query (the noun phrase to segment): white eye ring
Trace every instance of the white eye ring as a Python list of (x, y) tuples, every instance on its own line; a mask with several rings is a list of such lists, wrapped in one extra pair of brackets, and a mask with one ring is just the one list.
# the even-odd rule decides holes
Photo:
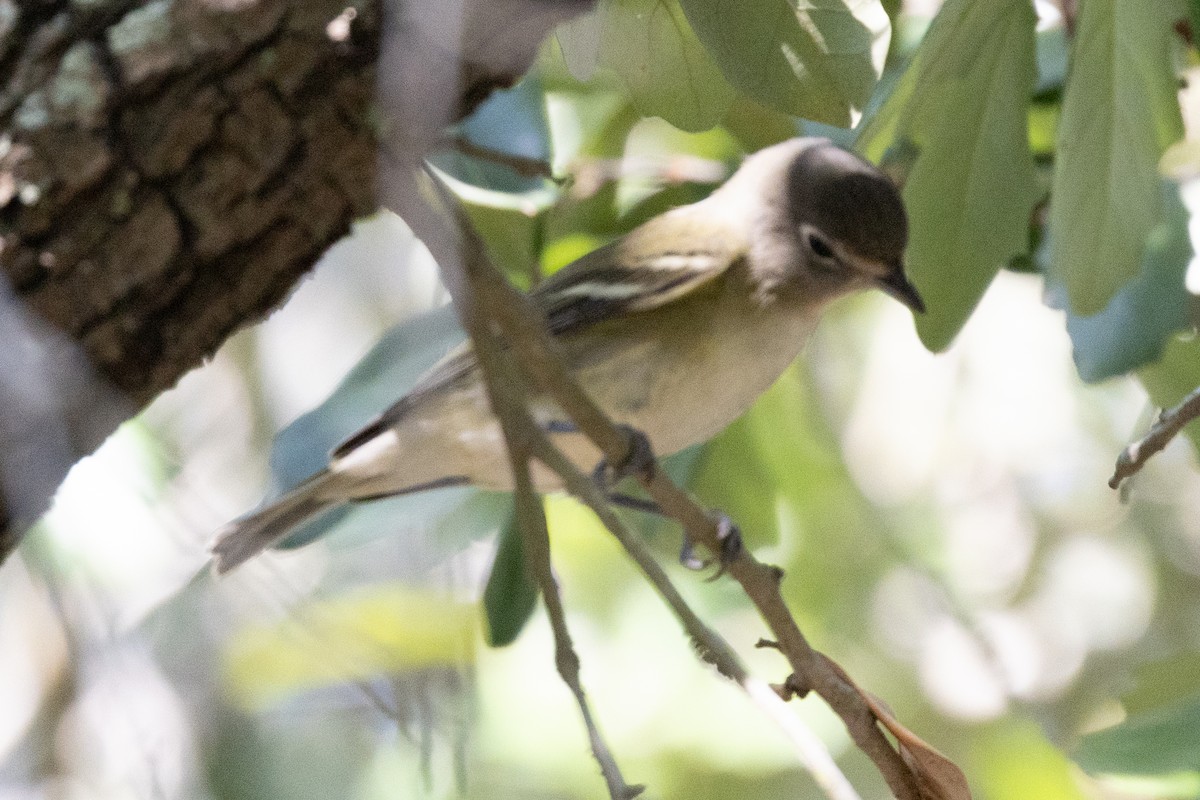
[(805, 224), (800, 227), (801, 236), (807, 248), (819, 259), (824, 261), (835, 262), (839, 261), (837, 252), (827, 237), (814, 226)]
[(807, 241), (809, 248), (820, 257), (828, 259), (834, 258), (834, 253), (831, 247), (826, 243), (824, 239), (813, 233), (809, 233)]

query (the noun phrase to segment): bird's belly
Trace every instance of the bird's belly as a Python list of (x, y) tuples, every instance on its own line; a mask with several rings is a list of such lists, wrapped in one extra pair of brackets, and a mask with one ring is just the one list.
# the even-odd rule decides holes
[(646, 433), (657, 455), (668, 455), (713, 437), (748, 410), (798, 355), (815, 322), (814, 314), (763, 313), (742, 322), (746, 324), (687, 337), (647, 343), (632, 351), (622, 364), (609, 365), (580, 375), (583, 384), (614, 421), (631, 426)]
[[(575, 375), (594, 401), (616, 422), (646, 433), (656, 454), (663, 457), (713, 437), (745, 412), (794, 360), (815, 323), (816, 313), (763, 313), (756, 315), (736, 315), (741, 325), (721, 324), (722, 314), (703, 315), (687, 336), (660, 336), (661, 324), (652, 331), (634, 332), (628, 341), (576, 368)], [(458, 477), (484, 488), (510, 491), (513, 481), (499, 423), (490, 413), (482, 384), (475, 383), (427, 408), (415, 409), (402, 426), (391, 469), (363, 479), (364, 494), (396, 492), (412, 486)], [(584, 473), (592, 472), (602, 455), (583, 434), (571, 431), (564, 415), (544, 399), (532, 409), (560, 451)], [(534, 486), (542, 492), (562, 489), (561, 481), (547, 466), (535, 460), (531, 465)]]

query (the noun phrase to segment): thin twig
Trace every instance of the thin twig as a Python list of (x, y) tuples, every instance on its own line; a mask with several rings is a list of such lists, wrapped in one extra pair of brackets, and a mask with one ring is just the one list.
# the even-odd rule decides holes
[(590, 507), (624, 548), (677, 617), (704, 661), (712, 664), (720, 673), (736, 683), (781, 727), (791, 740), (801, 761), (830, 800), (861, 800), (820, 739), (787, 709), (780, 697), (765, 683), (751, 676), (728, 642), (698, 617), (675, 587), (665, 571), (649, 552), (640, 538), (632, 532), (611, 506), (600, 488), (549, 442), (544, 433), (539, 430), (534, 451), (540, 460), (562, 477), (568, 491)]
[[(515, 508), (527, 565), (539, 587), (551, 625), (555, 647), (555, 664), (559, 674), (574, 696), (586, 729), (592, 751), (613, 800), (627, 800), (641, 793), (643, 787), (627, 785), (615, 759), (596, 723), (583, 689), (580, 677), (580, 661), (572, 642), (558, 585), (553, 575), (547, 526), (543, 508), (534, 490), (530, 474), (530, 431), (536, 430), (519, 389), (521, 381), (512, 379), (503, 361), (500, 349), (492, 336), (485, 332), (482, 337), (488, 343), (477, 346), (481, 368), (489, 385), (489, 397), (505, 432), (510, 462), (514, 477)], [(477, 319), (473, 326), (478, 332), (482, 327), (477, 304), (472, 310)]]
[[(600, 449), (610, 464), (625, 463), (633, 451), (629, 435), (615, 426), (595, 405), (569, 373), (555, 341), (547, 333), (528, 297), (513, 289), (491, 265), (482, 244), (467, 225), (458, 226), (463, 231), (458, 258), (464, 275), (447, 274), (455, 281), (464, 282), (489, 298), (486, 305), (489, 317), (536, 387), (549, 395), (582, 433)], [(877, 724), (876, 718), (858, 689), (841, 677), (807, 642), (783, 600), (779, 588), (781, 570), (758, 561), (743, 547), (727, 569), (742, 587), (772, 631), (798, 682), (817, 693), (842, 719), (855, 743), (876, 765), (898, 800), (920, 800), (918, 780)], [(722, 531), (718, 521), (668, 478), (663, 471), (654, 465), (637, 477), (664, 514), (677, 520), (691, 539), (714, 553), (722, 552)], [(453, 213), (462, 214), (451, 198), (444, 197)], [(449, 194), (431, 172), (437, 192)]]
[(438, 143), (441, 147), (454, 150), (462, 154), (507, 167), (521, 177), (532, 178), (537, 177), (554, 178), (552, 167), (546, 160), (526, 157), (477, 144), (464, 135), (446, 135)]
[(615, 759), (596, 723), (583, 689), (580, 677), (580, 660), (574, 648), (557, 582), (553, 574), (546, 521), (540, 501), (534, 491), (530, 475), (528, 454), (516, 446), (509, 453), (514, 473), (516, 514), (525, 550), (526, 562), (539, 586), (551, 625), (555, 647), (555, 664), (559, 674), (574, 696), (586, 729), (593, 754), (600, 768), (612, 800), (627, 800), (641, 793), (644, 787), (627, 785)]
[[(578, 656), (573, 647), (556, 581), (553, 576), (544, 512), (534, 492), (529, 472), (531, 432), (536, 433), (536, 427), (528, 411), (515, 368), (506, 357), (483, 309), (492, 305), (488, 299), (477, 296), (475, 284), (469, 279), (465, 265), (479, 257), (468, 249), (464, 254), (456, 248), (454, 235), (425, 208), (413, 172), (402, 175), (410, 182), (406, 192), (398, 193), (406, 220), (436, 256), (462, 325), (474, 343), (489, 400), (504, 432), (515, 483), (515, 503), (527, 562), (540, 588), (554, 635), (556, 668), (575, 698), (586, 728), (593, 755), (599, 765), (611, 800), (628, 800), (638, 795), (644, 787), (626, 783), (608, 745), (599, 731), (580, 681)], [(475, 241), (468, 235), (466, 243)]]
[(1170, 441), (1181, 432), (1186, 425), (1200, 416), (1200, 387), (1194, 390), (1178, 405), (1161, 413), (1158, 419), (1145, 436), (1127, 447), (1118, 457), (1113, 475), (1108, 482), (1111, 488), (1118, 489), (1123, 480), (1139, 472), (1151, 457), (1165, 448)]

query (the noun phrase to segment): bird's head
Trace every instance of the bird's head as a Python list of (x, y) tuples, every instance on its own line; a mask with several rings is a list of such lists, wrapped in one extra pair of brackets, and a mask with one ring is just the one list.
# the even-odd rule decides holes
[(792, 253), (803, 283), (823, 294), (835, 295), (861, 288), (878, 287), (916, 312), (925, 311), (923, 300), (905, 274), (904, 253), (908, 240), (908, 219), (898, 189), (884, 173), (864, 159), (822, 140), (797, 140), (786, 166), (785, 193), (786, 218), (775, 223), (787, 226), (793, 239)]

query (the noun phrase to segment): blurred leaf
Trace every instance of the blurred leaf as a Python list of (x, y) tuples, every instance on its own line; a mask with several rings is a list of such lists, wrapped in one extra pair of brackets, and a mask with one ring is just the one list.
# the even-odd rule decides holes
[(405, 393), (427, 369), (465, 338), (452, 308), (444, 307), (418, 316), (390, 329), (351, 370), (325, 401), (281, 430), (275, 438), (271, 455), (271, 471), (282, 489), (289, 489), (326, 465), (329, 452), (346, 437), (371, 420)]
[(1155, 2), (1082, 3), (1060, 124), (1050, 217), (1054, 245), (1049, 276), (1066, 287), (1071, 309), (1082, 315), (1097, 314), (1140, 270), (1147, 238), (1164, 215), (1157, 164), (1166, 147), (1184, 135), (1172, 55), (1175, 22), (1184, 15), (1182, 0)]
[[(560, 59), (563, 67), (576, 81), (585, 82), (591, 81), (599, 67), (600, 50), (603, 26), (599, 13), (587, 13), (561, 25), (556, 29), (551, 41), (551, 52), (548, 57), (552, 63)], [(543, 55), (544, 61), (547, 56), (544, 50)]]
[(1187, 650), (1166, 658), (1142, 665), (1136, 671), (1134, 688), (1121, 696), (1121, 702), (1127, 712), (1134, 715), (1176, 703), (1182, 698), (1200, 695), (1200, 653), (1193, 650)]
[(569, 237), (578, 241), (579, 237), (587, 237), (599, 245), (626, 232), (628, 228), (620, 221), (616, 206), (617, 184), (610, 182), (599, 187), (595, 193), (584, 197), (571, 198), (557, 205), (548, 212), (546, 223), (546, 242), (554, 242), (563, 237)]
[(1034, 103), (1030, 106), (1028, 123), (1029, 129), (1029, 149), (1037, 156), (1052, 157), (1056, 146), (1059, 125), (1061, 120), (1061, 107), (1059, 103), (1039, 101)]
[(214, 712), (214, 719), (207, 720), (209, 728), (206, 738), (208, 745), (202, 752), (206, 756), (204, 765), (209, 787), (215, 797), (221, 800), (254, 800), (275, 795), (274, 774), (263, 766), (270, 763), (272, 754), (271, 741), (257, 730), (252, 719), (235, 710), (218, 705)]
[(1149, 776), (1121, 775), (1104, 775), (1103, 784), (1106, 790), (1111, 790), (1113, 796), (1124, 798), (1153, 798), (1153, 800), (1197, 800), (1200, 796), (1200, 772), (1178, 772)]
[(1028, 800), (1032, 798), (1052, 798), (1056, 800), (1084, 800), (1093, 796), (1082, 791), (1076, 776), (1077, 771), (1060, 750), (1047, 741), (1045, 735), (1032, 723), (1015, 718), (995, 727), (978, 740), (972, 760), (974, 767), (973, 776), (981, 795), (989, 800)]
[[(470, 143), (495, 152), (549, 164), (551, 156), (550, 134), (543, 85), (537, 74), (527, 77), (511, 89), (496, 91), (469, 117), (458, 126), (458, 134)], [(542, 187), (542, 178), (522, 176), (508, 166), (481, 157), (466, 155), (454, 149), (437, 154), (435, 164), (461, 181), (489, 189), (513, 193), (526, 192)]]
[(664, 186), (640, 198), (629, 198), (637, 201), (624, 208), (618, 207), (620, 224), (627, 230), (631, 230), (635, 227), (673, 208), (698, 202), (713, 192), (713, 185), (684, 182)]
[(541, 259), (543, 274), (549, 275), (571, 263), (604, 244), (605, 239), (587, 234), (581, 233), (573, 235), (569, 234), (547, 243), (542, 252)]
[[(352, 369), (328, 398), (316, 408), (299, 417), (276, 435), (269, 458), (275, 491), (270, 496), (277, 496), (326, 466), (329, 453), (335, 446), (399, 399), (424, 372), (464, 338), (452, 309), (446, 307), (422, 315), (390, 329)], [(343, 507), (313, 520), (296, 530), (283, 544), (288, 547), (301, 546), (324, 534), (353, 511), (358, 512), (363, 507)]]
[(515, 515), (510, 512), (507, 524), (500, 530), (496, 553), (483, 595), (483, 604), (487, 626), (487, 642), (494, 647), (503, 647), (514, 641), (534, 611), (539, 594), (538, 588), (530, 579), (525, 563), (521, 535), (516, 523)]
[[(558, 187), (545, 179), (536, 179), (523, 191), (496, 190), (488, 187), (475, 185), (443, 172), (443, 179), (458, 199), (483, 240), (492, 260), (517, 284), (527, 286), (537, 265), (541, 234), (542, 214), (558, 200)], [(440, 168), (443, 160), (431, 159)]]
[(779, 0), (744, 0), (735, 4), (722, 0), (682, 0), (683, 9), (697, 34), (731, 83), (751, 98), (775, 110), (842, 127), (855, 125), (883, 69), (891, 34), (890, 20), (878, 0), (808, 0), (798, 3)]
[(1065, 25), (1037, 32), (1036, 41), (1037, 69), (1038, 78), (1034, 94), (1039, 97), (1060, 92), (1065, 82), (1067, 74), (1070, 48)]
[[(1149, 233), (1140, 274), (1119, 290), (1104, 310), (1094, 316), (1083, 317), (1068, 311), (1067, 329), (1074, 347), (1073, 356), (1081, 378), (1087, 382), (1095, 382), (1131, 371), (1159, 357), (1172, 334), (1188, 325), (1190, 303), (1184, 280), (1193, 249), (1188, 234), (1188, 214), (1179, 197), (1178, 189), (1174, 184), (1163, 183), (1165, 218)], [(1048, 290), (1048, 302), (1057, 307), (1066, 306), (1066, 297), (1059, 297), (1057, 304)]]
[(581, 160), (596, 158), (609, 158), (621, 155), (628, 133), (640, 118), (625, 97), (616, 92), (578, 91), (558, 91), (548, 93), (546, 103), (554, 161), (554, 174), (566, 174)]
[[(1154, 403), (1161, 408), (1168, 408), (1177, 404), (1200, 384), (1200, 339), (1194, 335), (1186, 338), (1176, 337), (1168, 342), (1161, 359), (1137, 372), (1139, 379), (1145, 387)], [(1200, 453), (1200, 421), (1193, 421), (1184, 430), (1191, 440), (1198, 453)]]
[(1077, 761), (1087, 772), (1145, 775), (1166, 774), (1180, 772), (1200, 773), (1200, 696), (1195, 695), (1187, 699), (1156, 710), (1133, 715), (1117, 726), (1085, 736), (1075, 755)]
[(918, 334), (928, 349), (939, 352), (950, 344), (1003, 264), (1027, 249), (1030, 214), (1037, 197), (1034, 167), (1028, 144), (1027, 111), (1035, 78), (1034, 29), (1037, 19), (1028, 0), (999, 0), (987, 3), (951, 0), (943, 6), (895, 91), (863, 129), (858, 146), (872, 161), (893, 160), (896, 153), (907, 153), (912, 165), (904, 184), (904, 199), (912, 222), (908, 257), (911, 278), (924, 296), (929, 312), (916, 318)]
[(1200, 176), (1200, 141), (1193, 139), (1182, 139), (1168, 147), (1159, 163), (1159, 167), (1165, 177), (1178, 183), (1183, 184)]
[(723, 122), (723, 126), (739, 143), (745, 152), (755, 152), (768, 146), (796, 136), (800, 131), (798, 123), (794, 117), (760, 104), (742, 94), (737, 94)]
[(205, 775), (209, 784), (197, 794), (215, 800), (262, 800), (266, 798), (286, 798), (290, 800), (325, 800), (332, 796), (343, 796), (345, 787), (361, 782), (361, 764), (352, 755), (368, 747), (375, 732), (356, 715), (312, 709), (294, 723), (281, 727), (278, 721), (246, 714), (215, 702), (198, 721), (202, 730)]
[(713, 127), (723, 118), (733, 99), (734, 92), (690, 26), (676, 0), (602, 0), (597, 10), (600, 28), (599, 64), (612, 70), (622, 79), (638, 112), (644, 116), (659, 116), (682, 130), (699, 131)]
[[(325, 466), (331, 449), (395, 402), (414, 385), (420, 376), (464, 338), (452, 308), (446, 306), (413, 318), (389, 330), (353, 368), (325, 401), (280, 431), (274, 439), (270, 461), (276, 492), (288, 489)], [(407, 535), (423, 546), (406, 548), (406, 557), (414, 569), (419, 569), (421, 559), (436, 560), (438, 555), (493, 533), (506, 515), (510, 496), (467, 487), (436, 490), (345, 505), (303, 524), (280, 545), (285, 548), (300, 547), (336, 529), (342, 541), (376, 539), (385, 535)]]
[(477, 613), (474, 604), (453, 601), (443, 593), (392, 586), (367, 589), (348, 596), (310, 603), (293, 617), (277, 625), (246, 628), (234, 636), (227, 653), (226, 680), (231, 692), (245, 705), (259, 708), (294, 692), (386, 674), (443, 665), (453, 665), (472, 662)]

